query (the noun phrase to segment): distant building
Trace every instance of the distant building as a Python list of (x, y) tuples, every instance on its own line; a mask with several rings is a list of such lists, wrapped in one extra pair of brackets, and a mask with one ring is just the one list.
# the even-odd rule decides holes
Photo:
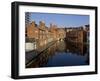
[[(67, 33), (66, 34), (66, 39), (69, 41), (77, 43), (85, 42), (86, 40), (86, 33), (83, 29), (81, 26), (81, 28), (79, 27), (80, 28), (75, 28), (69, 29), (68, 27), (68, 31), (66, 28)], [(70, 30), (72, 31), (69, 31)]]
[(59, 40), (67, 38), (66, 37), (66, 33), (65, 28), (58, 28), (58, 33), (59, 37), (58, 35), (59, 39)]

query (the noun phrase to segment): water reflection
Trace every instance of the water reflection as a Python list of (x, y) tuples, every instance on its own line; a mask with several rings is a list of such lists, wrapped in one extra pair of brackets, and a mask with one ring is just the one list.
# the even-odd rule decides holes
[(37, 58), (34, 58), (31, 64), (27, 66), (27, 68), (31, 68), (42, 67), (49, 67), (64, 66), (68, 66), (83, 65), (88, 65), (89, 63), (89, 49), (88, 45), (81, 43), (77, 43), (67, 42), (63, 40), (64, 41), (58, 41), (43, 52), (39, 55), (38, 54)]

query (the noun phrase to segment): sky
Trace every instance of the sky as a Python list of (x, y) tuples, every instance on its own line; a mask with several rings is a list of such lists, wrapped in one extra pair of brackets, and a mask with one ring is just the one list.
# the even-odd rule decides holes
[(35, 21), (37, 25), (38, 24), (39, 26), (39, 21), (44, 21), (47, 27), (50, 27), (50, 23), (57, 25), (59, 27), (67, 27), (65, 28), (70, 27), (77, 27), (82, 26), (88, 24), (89, 24), (89, 15), (82, 15), (68, 14), (61, 14), (47, 13), (37, 13), (31, 12), (31, 16), (30, 17), (31, 21)]

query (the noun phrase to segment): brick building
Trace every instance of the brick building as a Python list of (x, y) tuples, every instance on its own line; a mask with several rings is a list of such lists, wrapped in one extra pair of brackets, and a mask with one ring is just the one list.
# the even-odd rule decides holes
[(26, 36), (25, 34), (26, 38), (26, 44), (27, 42), (31, 42), (35, 43), (35, 45), (37, 48), (43, 46), (44, 46), (49, 43), (54, 41), (61, 40), (65, 39), (71, 42), (78, 43), (86, 42), (89, 37), (87, 37), (87, 32), (89, 35), (89, 25), (85, 25), (85, 27), (79, 27), (75, 28), (71, 27), (69, 28), (57, 27), (57, 25), (51, 24), (50, 23), (50, 27), (48, 27), (46, 26), (44, 21), (40, 21), (38, 26), (35, 22), (36, 21), (32, 21), (28, 26), (27, 24), (26, 31)]
[(31, 38), (38, 39), (39, 37), (38, 32), (39, 34), (39, 31), (37, 27), (35, 26), (37, 26), (33, 20), (32, 24), (31, 22), (26, 29), (27, 31), (27, 38)]
[(78, 28), (74, 28), (66, 29), (67, 33), (66, 31), (66, 38), (67, 40), (72, 42), (79, 43), (86, 42), (87, 38), (86, 37), (86, 31), (82, 28), (84, 27), (80, 27)]

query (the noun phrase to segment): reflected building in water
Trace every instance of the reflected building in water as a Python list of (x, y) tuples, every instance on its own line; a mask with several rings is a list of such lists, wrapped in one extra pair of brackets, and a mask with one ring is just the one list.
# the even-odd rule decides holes
[[(75, 45), (75, 43), (70, 43), (63, 40), (64, 41), (59, 41), (55, 43), (55, 44), (50, 46), (47, 50), (45, 50), (39, 55), (35, 58), (33, 59), (32, 63), (26, 66), (28, 68), (44, 67), (49, 67), (64, 66), (68, 66), (68, 63), (66, 62), (69, 61), (69, 62), (70, 64), (69, 66), (73, 66), (73, 63), (72, 64), (70, 63), (71, 60), (72, 61), (74, 62), (74, 59), (73, 60), (74, 54), (76, 59), (78, 61), (80, 61), (80, 59), (78, 59), (76, 58), (81, 58), (81, 60), (84, 60), (82, 63), (78, 62), (80, 63), (75, 62), (75, 66), (76, 65), (88, 65), (89, 63), (89, 56), (88, 49), (87, 45), (81, 44), (82, 45), (79, 44)], [(64, 62), (62, 63), (58, 60), (61, 60), (61, 59), (56, 59), (60, 57), (59, 56), (61, 56), (62, 60), (65, 60), (65, 64)], [(70, 61), (67, 58), (66, 60), (66, 57), (72, 58), (70, 60)], [(64, 56), (62, 55), (65, 54)], [(53, 60), (55, 61), (52, 61)]]

